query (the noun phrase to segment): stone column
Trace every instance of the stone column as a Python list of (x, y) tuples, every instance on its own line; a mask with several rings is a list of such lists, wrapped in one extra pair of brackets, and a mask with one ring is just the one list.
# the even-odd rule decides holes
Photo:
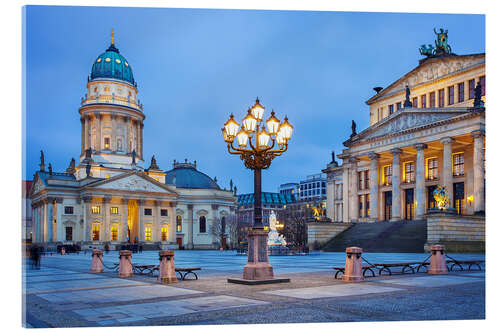
[(132, 150), (131, 146), (130, 145), (130, 139), (131, 135), (130, 130), (130, 126), (131, 118), (129, 117), (124, 117), (125, 128), (126, 130), (125, 138), (126, 142), (125, 141), (124, 147), (126, 147), (126, 153), (130, 153)]
[(168, 229), (168, 241), (171, 242), (175, 242), (176, 240), (175, 231), (176, 233), (176, 207), (174, 202), (170, 202), (169, 212), (170, 216), (170, 223)]
[(452, 144), (454, 141), (454, 139), (450, 137), (446, 137), (440, 140), (443, 145), (443, 160), (442, 181), (442, 185), (445, 187), (450, 199), (450, 206), (453, 207), (453, 178), (452, 149)]
[(349, 217), (350, 221), (348, 222), (358, 221), (359, 217), (359, 208), (358, 187), (358, 183), (357, 158), (349, 158), (350, 166), (350, 175), (349, 180), (350, 190), (349, 205), (350, 203), (349, 209), (350, 207)]
[(110, 141), (110, 150), (114, 152), (117, 151), (116, 134), (116, 119), (117, 117), (115, 113), (112, 113), (111, 116), (111, 123), (112, 129)]
[(152, 238), (153, 241), (161, 241), (161, 201), (157, 200), (156, 199), (155, 204), (156, 210), (154, 220), (154, 232)]
[(125, 198), (122, 198), (122, 202), (121, 225), (121, 241), (123, 242), (127, 242), (128, 232), (128, 202), (129, 200)]
[(92, 240), (91, 233), (91, 218), (90, 207), (92, 199), (92, 197), (88, 196), (87, 197), (83, 197), (84, 205), (84, 235), (83, 240), (86, 241), (90, 241)]
[(109, 241), (111, 240), (110, 233), (110, 208), (109, 204), (111, 200), (111, 196), (105, 196), (103, 199), (103, 207), (104, 211), (103, 220), (103, 226), (104, 230), (103, 237), (102, 241)]
[[(212, 227), (212, 225), (214, 225), (218, 222), (217, 219), (217, 213), (219, 206), (215, 204), (213, 204), (211, 205), (212, 211), (212, 217), (211, 224), (209, 225), (207, 225), (207, 231), (209, 234)], [(216, 235), (212, 235), (212, 243), (218, 242), (217, 241)], [(226, 229), (227, 227), (227, 220), (226, 222)]]
[(54, 241), (65, 241), (64, 227), (62, 223), (63, 207), (62, 208), (63, 199), (62, 197), (58, 197), (55, 199), (56, 203), (56, 233)]
[(32, 240), (34, 243), (38, 241), (38, 220), (37, 215), (38, 213), (37, 204), (36, 202), (32, 202), (32, 226), (33, 233)]
[(95, 149), (96, 151), (100, 151), (101, 149), (101, 135), (102, 131), (101, 124), (101, 114), (97, 113), (99, 114), (96, 114), (96, 138)]
[(142, 121), (141, 120), (140, 127), (140, 153), (141, 159), (145, 159), (143, 157), (143, 128), (144, 126)]
[(426, 197), (425, 192), (425, 164), (424, 151), (427, 147), (427, 144), (419, 143), (414, 146), (417, 151), (416, 164), (416, 219), (423, 219), (425, 212), (426, 205), (425, 200)]
[(392, 221), (401, 220), (401, 193), (400, 188), (401, 178), (400, 155), (403, 150), (396, 148), (390, 151), (393, 156), (392, 173)]
[(138, 229), (139, 238), (138, 236), (139, 241), (143, 242), (145, 237), (144, 236), (144, 221), (143, 217), (144, 213), (144, 208), (145, 200), (141, 199), (139, 201), (138, 199), (139, 205), (139, 231)]
[(343, 208), (342, 206), (343, 212), (342, 222), (346, 223), (350, 222), (349, 213), (349, 186), (350, 182), (349, 175), (350, 175), (349, 168), (349, 164), (347, 163), (343, 163), (343, 185), (342, 192), (343, 192), (342, 196)]
[(86, 149), (88, 148), (90, 144), (89, 143), (89, 118), (88, 116), (84, 116), (84, 132), (85, 130), (84, 137), (84, 150), (82, 154), (84, 154)]
[(370, 163), (369, 177), (370, 195), (370, 218), (374, 220), (374, 221), (378, 221), (379, 211), (378, 199), (379, 191), (378, 186), (379, 188), (379, 181), (378, 163), (379, 155), (375, 153), (369, 153)]
[(193, 225), (194, 221), (193, 216), (193, 206), (192, 204), (188, 204), (187, 206), (188, 210), (188, 242), (187, 247), (188, 249), (192, 249), (194, 248), (193, 239)]
[(54, 198), (48, 198), (47, 207), (47, 238), (46, 242), (52, 242), (54, 241), (54, 237), (53, 222), (54, 221), (53, 214), (54, 216), (53, 210), (54, 202)]
[(80, 119), (81, 123), (81, 155), (83, 155), (85, 151), (85, 130), (86, 126), (85, 121), (85, 117), (82, 116)]
[(474, 139), (473, 165), (474, 175), (474, 184), (473, 188), (474, 204), (474, 213), (479, 212), (485, 212), (485, 188), (484, 184), (485, 178), (484, 152), (483, 148), (484, 144), (484, 137), (485, 133), (484, 130), (476, 130), (471, 133)]

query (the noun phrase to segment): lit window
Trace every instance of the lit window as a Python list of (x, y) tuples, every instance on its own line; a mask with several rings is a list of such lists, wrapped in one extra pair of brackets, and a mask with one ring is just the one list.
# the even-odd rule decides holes
[(112, 60), (110, 58), (106, 58), (105, 60), (106, 62), (110, 62)]
[(430, 99), (430, 108), (435, 108), (436, 106), (436, 99), (435, 92), (431, 92), (429, 95)]
[(365, 217), (369, 217), (370, 215), (370, 201), (369, 194), (366, 194), (365, 197)]
[(464, 102), (465, 98), (465, 94), (464, 89), (465, 91), (465, 86), (464, 82), (458, 84), (458, 102)]
[(99, 241), (99, 233), (100, 235), (99, 229), (100, 229), (98, 224), (93, 224), (92, 229), (92, 240), (95, 241)]
[(359, 195), (358, 197), (359, 207), (359, 217), (363, 217), (364, 216), (363, 213), (363, 197), (364, 197), (363, 195)]
[(104, 90), (105, 92), (109, 92), (110, 90), (111, 89), (107, 86), (105, 86)]
[(97, 61), (99, 64), (101, 62), (101, 58), (98, 58)]
[(453, 175), (456, 176), (460, 176), (464, 175), (464, 154), (462, 153), (457, 153), (453, 154)]
[(438, 89), (438, 107), (442, 108), (443, 106), (444, 108), (444, 89), (440, 89), (439, 91)]
[(107, 179), (111, 178), (110, 177), (110, 174), (106, 174), (105, 177)]
[(110, 139), (109, 137), (105, 137), (104, 140), (104, 148), (106, 149), (110, 149)]
[(383, 167), (383, 185), (386, 186), (392, 185), (392, 165), (388, 165)]
[(448, 105), (453, 105), (454, 103), (454, 86), (449, 86), (448, 89)]
[(363, 171), (359, 171), (358, 174), (358, 189), (361, 190), (363, 189), (363, 178), (362, 180)]
[(151, 227), (145, 227), (145, 240), (147, 241), (151, 241)]
[(112, 207), (111, 206), (110, 211), (112, 215), (116, 215), (119, 214), (119, 210), (118, 207)]
[(100, 214), (100, 206), (92, 206), (91, 209), (91, 213), (94, 214)]
[(364, 173), (364, 189), (369, 189), (369, 170), (365, 170)]
[(144, 211), (144, 215), (148, 216), (152, 216), (152, 209), (150, 208), (145, 208)]
[(65, 206), (64, 209), (64, 214), (67, 215), (73, 215), (74, 213), (74, 211), (73, 206)]
[(116, 63), (120, 64), (121, 62), (121, 60), (119, 59), (114, 60), (116, 61)]
[(128, 67), (129, 66), (127, 62), (126, 61), (124, 62), (126, 67)]
[(178, 215), (176, 218), (176, 232), (182, 232), (182, 217)]
[(118, 227), (116, 226), (111, 226), (111, 240), (113, 241), (117, 241), (118, 239)]
[(199, 232), (202, 233), (206, 233), (206, 220), (205, 216), (201, 216), (199, 219)]
[(421, 95), (421, 99), (420, 97), (421, 103), (421, 108), (426, 108), (426, 95)]
[(437, 158), (428, 158), (427, 161), (427, 179), (430, 180), (436, 180), (438, 177), (438, 162)]
[(414, 97), (412, 101), (412, 107), (417, 108), (418, 106), (418, 97)]
[(411, 183), (415, 181), (415, 164), (412, 162), (407, 162), (403, 164), (404, 166), (404, 179), (403, 181), (407, 183)]
[(161, 214), (159, 215), (164, 216), (168, 216), (168, 210), (166, 209), (161, 209), (160, 212)]
[(161, 227), (161, 241), (167, 241), (167, 227)]

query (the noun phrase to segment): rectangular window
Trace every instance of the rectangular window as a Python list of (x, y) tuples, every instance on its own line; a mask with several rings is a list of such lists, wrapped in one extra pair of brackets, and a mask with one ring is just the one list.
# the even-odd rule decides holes
[(436, 99), (435, 92), (431, 92), (429, 95), (430, 99), (430, 108), (435, 108), (436, 106)]
[(151, 241), (151, 227), (145, 227), (145, 240), (147, 241)]
[(94, 214), (100, 214), (100, 206), (92, 206), (91, 209), (91, 213)]
[(403, 163), (404, 167), (404, 179), (403, 181), (407, 183), (411, 183), (415, 182), (415, 166), (414, 162), (405, 162), (407, 163)]
[(474, 93), (475, 83), (475, 79), (473, 79), (468, 81), (468, 89), (469, 93), (468, 95), (468, 99), (474, 99)]
[(426, 108), (426, 95), (421, 95), (421, 99), (420, 97), (421, 103), (421, 108)]
[(108, 137), (104, 137), (104, 149), (110, 149), (110, 138)]
[(66, 241), (71, 241), (73, 240), (72, 237), (73, 232), (72, 227), (66, 227), (65, 230), (66, 237)]
[(438, 107), (440, 107), (440, 108), (444, 107), (444, 93), (445, 93), (444, 89), (440, 89), (439, 91), (438, 89)]
[(465, 86), (464, 82), (458, 84), (458, 101), (459, 103), (464, 102), (465, 98), (465, 93), (464, 88), (465, 90)]
[(418, 106), (418, 97), (414, 97), (412, 101), (412, 107), (417, 108)]
[(392, 165), (388, 165), (383, 167), (383, 185), (386, 186), (392, 185)]
[(364, 206), (365, 210), (364, 215), (365, 217), (369, 217), (370, 215), (370, 201), (369, 194), (366, 194), (365, 197), (365, 208)]
[(457, 153), (453, 154), (453, 175), (456, 176), (463, 176), (464, 174), (464, 154), (462, 153)]
[(163, 216), (168, 216), (168, 210), (166, 209), (161, 209), (160, 211), (160, 215)]
[(92, 229), (92, 240), (95, 241), (99, 241), (99, 237), (100, 235), (99, 229), (100, 229), (98, 224), (93, 224)]
[(118, 239), (118, 226), (111, 226), (111, 240), (113, 241), (117, 241)]
[(148, 216), (152, 216), (152, 209), (150, 208), (145, 208), (144, 211), (144, 215)]
[(396, 110), (400, 110), (401, 108), (402, 103), (401, 102), (397, 102), (399, 103), (396, 103)]
[(167, 241), (167, 227), (161, 227), (161, 241)]
[(359, 203), (359, 217), (363, 217), (364, 216), (363, 213), (363, 197), (364, 197), (363, 195), (359, 195), (358, 197)]
[(369, 170), (365, 170), (364, 173), (364, 189), (369, 189)]
[(454, 207), (457, 211), (457, 214), (462, 215), (463, 215), (464, 211), (465, 201), (464, 184), (465, 183), (462, 182), (458, 183), (454, 183), (453, 186)]
[(427, 170), (426, 178), (429, 180), (434, 180), (438, 179), (438, 162), (437, 158), (428, 158), (427, 161)]
[(74, 214), (74, 210), (73, 206), (65, 206), (64, 209), (64, 214), (67, 215), (72, 215)]
[(111, 207), (110, 209), (110, 213), (113, 215), (117, 215), (119, 214), (119, 210), (118, 207)]
[(393, 114), (394, 112), (394, 105), (392, 104), (388, 106), (389, 110), (389, 115)]
[(448, 89), (448, 105), (453, 105), (454, 103), (454, 86), (449, 86)]
[(176, 218), (176, 232), (182, 232), (182, 217), (178, 215)]
[(361, 190), (363, 189), (363, 171), (359, 171), (358, 174), (358, 189)]
[(485, 88), (486, 88), (485, 84), (486, 84), (485, 80), (485, 76), (481, 76), (479, 79), (479, 81), (481, 85), (481, 96), (485, 96)]

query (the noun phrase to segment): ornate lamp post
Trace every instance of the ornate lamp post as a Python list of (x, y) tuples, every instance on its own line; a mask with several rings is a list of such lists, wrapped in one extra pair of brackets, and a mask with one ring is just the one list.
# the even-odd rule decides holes
[[(248, 280), (267, 280), (273, 278), (273, 269), (268, 260), (267, 245), (267, 236), (268, 232), (264, 230), (264, 226), (262, 222), (261, 183), (262, 169), (268, 169), (272, 160), (287, 150), (288, 142), (291, 138), (293, 127), (288, 121), (287, 116), (282, 123), (275, 116), (274, 110), (269, 117), (263, 124), (264, 108), (257, 98), (256, 102), (248, 111), (247, 115), (243, 118), (241, 127), (234, 119), (233, 113), (224, 125), (222, 132), (230, 154), (239, 155), (248, 169), (254, 170), (254, 224), (248, 235), (248, 263), (244, 266), (243, 279)], [(236, 140), (238, 148), (234, 145)]]

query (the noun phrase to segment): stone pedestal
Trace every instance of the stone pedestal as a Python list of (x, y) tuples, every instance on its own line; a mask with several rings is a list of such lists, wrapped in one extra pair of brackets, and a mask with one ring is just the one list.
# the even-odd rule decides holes
[(174, 256), (174, 251), (168, 250), (159, 251), (159, 257), (160, 261), (159, 270), (158, 281), (163, 284), (168, 284), (177, 283), (177, 278), (175, 273)]
[(97, 249), (93, 249), (92, 252), (92, 259), (90, 271), (92, 273), (101, 273), (105, 270), (103, 270), (102, 258), (103, 254), (102, 250)]
[(447, 270), (444, 246), (436, 244), (431, 246), (431, 252), (430, 267), (428, 271), (428, 274), (432, 274), (436, 275), (441, 274), (448, 274), (448, 270)]
[(263, 229), (252, 229), (248, 234), (248, 263), (244, 266), (243, 279), (250, 280), (261, 280), (272, 279), (274, 275), (272, 266), (269, 263), (267, 248), (267, 240), (268, 232)]
[(358, 247), (350, 247), (346, 249), (346, 254), (345, 271), (342, 277), (342, 281), (347, 282), (359, 282), (364, 280), (362, 270), (362, 249)]
[(121, 277), (129, 277), (133, 276), (132, 265), (131, 261), (132, 257), (132, 251), (126, 250), (121, 250), (119, 253), (119, 265), (118, 276)]

